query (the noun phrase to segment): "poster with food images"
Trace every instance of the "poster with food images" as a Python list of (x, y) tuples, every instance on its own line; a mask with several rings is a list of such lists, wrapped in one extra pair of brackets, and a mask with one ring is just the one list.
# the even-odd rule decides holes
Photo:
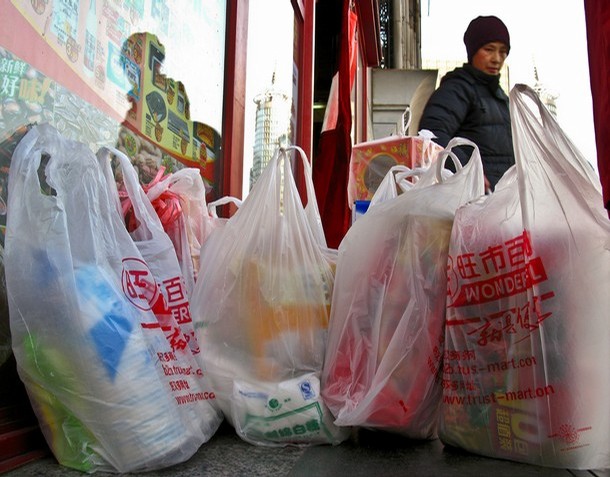
[[(184, 84), (178, 79), (166, 77), (161, 68), (165, 58), (164, 46), (152, 33), (139, 33), (147, 29), (167, 35), (175, 21), (176, 12), (170, 11), (167, 0), (10, 0), (3, 9), (0, 19), (0, 47), (9, 56), (0, 64), (3, 74), (2, 95), (9, 101), (1, 113), (11, 117), (10, 125), (17, 122), (19, 115), (10, 111), (28, 111), (28, 116), (57, 125), (61, 133), (63, 126), (71, 138), (89, 143), (93, 149), (100, 144), (94, 119), (103, 114), (117, 127), (122, 124), (120, 134), (106, 139), (108, 144), (122, 147), (135, 163), (140, 160), (148, 166), (141, 180), (145, 183), (155, 177), (157, 169), (163, 166), (168, 173), (184, 167), (195, 167), (200, 170), (209, 190), (208, 200), (220, 196), (221, 177), (220, 134), (208, 125), (191, 120), (190, 102)], [(185, 1), (191, 24), (182, 23), (181, 28), (172, 30), (171, 40), (181, 45), (195, 45), (194, 37), (204, 27), (211, 29), (223, 18), (212, 14), (195, 0)], [(54, 104), (59, 96), (65, 99), (57, 109), (66, 112), (63, 116), (72, 119), (55, 121)], [(222, 62), (211, 65), (207, 61), (206, 70), (211, 77), (214, 70), (222, 71)], [(51, 106), (38, 114), (40, 98), (48, 98)], [(2, 135), (10, 135), (7, 121), (1, 121), (0, 128)], [(13, 101), (16, 96), (35, 99), (24, 104)], [(203, 104), (200, 92), (194, 92), (198, 102)], [(182, 59), (182, 49), (172, 53)], [(221, 0), (213, 10), (221, 10)], [(206, 83), (206, 77), (199, 76), (201, 82)], [(198, 71), (203, 65), (192, 65)]]
[(137, 33), (129, 37), (122, 52), (125, 75), (129, 84), (128, 92), (131, 108), (126, 116), (126, 123), (151, 143), (166, 151), (185, 165), (200, 169), (203, 177), (211, 186), (215, 181), (214, 164), (219, 146), (219, 136), (210, 126), (191, 120), (190, 103), (184, 84), (180, 81), (165, 75), (162, 69), (165, 56), (165, 49), (156, 36), (150, 33)]
[[(12, 4), (35, 31), (62, 61), (62, 67), (66, 66), (83, 81), (80, 85), (75, 84), (66, 86), (81, 86), (75, 91), (87, 99), (91, 92), (89, 88), (107, 104), (112, 112), (120, 118), (129, 108), (129, 102), (126, 94), (129, 86), (123, 76), (123, 66), (120, 53), (124, 41), (144, 18), (144, 0), (135, 0), (120, 2), (111, 2), (100, 0), (12, 0)], [(50, 73), (58, 67), (48, 56), (39, 58), (42, 64), (33, 63), (44, 72)]]
[(8, 197), (8, 176), (13, 152), (21, 139), (34, 124), (48, 123), (55, 127), (64, 137), (88, 144), (94, 152), (102, 146), (114, 145), (119, 131), (119, 122), (47, 76), (0, 45), (0, 245), (4, 244)]

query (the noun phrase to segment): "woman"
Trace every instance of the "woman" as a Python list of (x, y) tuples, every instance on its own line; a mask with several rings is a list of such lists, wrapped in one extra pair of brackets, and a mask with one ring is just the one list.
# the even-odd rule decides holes
[[(515, 163), (513, 150), (508, 97), (500, 86), (500, 71), (510, 50), (510, 36), (505, 24), (496, 16), (480, 16), (471, 21), (464, 35), (469, 62), (443, 76), (439, 87), (431, 96), (423, 112), (419, 125), (420, 130), (430, 130), (436, 137), (435, 142), (445, 147), (452, 137), (461, 137), (469, 139), (478, 145), (481, 154), (485, 176), (486, 189), (492, 190), (505, 171)], [(457, 152), (461, 162), (465, 164), (470, 156), (470, 151), (462, 150)]]

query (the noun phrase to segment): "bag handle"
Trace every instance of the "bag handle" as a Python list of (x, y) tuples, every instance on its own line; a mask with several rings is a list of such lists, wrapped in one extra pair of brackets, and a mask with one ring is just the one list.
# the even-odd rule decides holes
[(411, 170), (408, 166), (402, 164), (398, 164), (391, 167), (386, 174), (392, 173), (393, 178), (396, 184), (398, 184), (399, 180), (403, 180), (410, 176)]
[[(526, 166), (528, 162), (539, 164), (546, 170), (545, 174), (554, 174), (566, 181), (572, 182), (571, 189), (578, 190), (579, 194), (591, 210), (603, 207), (601, 183), (584, 157), (563, 132), (555, 119), (543, 104), (536, 92), (529, 86), (517, 83), (510, 92), (510, 109), (512, 122), (516, 164), (524, 225), (528, 228), (532, 225), (533, 217), (530, 217), (529, 210), (530, 195), (527, 191), (526, 179), (530, 168)], [(537, 115), (532, 110), (531, 101), (537, 109)]]
[[(550, 141), (558, 150), (552, 155), (555, 157), (563, 157), (565, 153), (561, 151), (562, 147), (568, 149), (575, 161), (569, 161), (562, 167), (570, 166), (580, 173), (601, 194), (601, 185), (592, 168), (580, 152), (570, 140), (565, 136), (556, 120), (544, 105), (539, 96), (532, 88), (524, 84), (516, 84), (513, 88), (510, 93), (511, 116), (519, 117), (528, 123), (538, 125), (539, 129), (536, 134), (546, 136)], [(542, 123), (531, 111), (524, 98), (532, 100), (538, 111)], [(521, 139), (522, 134), (514, 134), (514, 140), (517, 145)]]
[(392, 177), (395, 185), (395, 187), (399, 188), (403, 192), (409, 189), (413, 186), (413, 182), (410, 182), (406, 180), (410, 177), (418, 178), (423, 170), (422, 168), (412, 169), (405, 165), (400, 164), (393, 166), (389, 169), (388, 173), (392, 173)]
[(413, 185), (404, 179), (401, 180), (405, 183), (405, 186), (400, 185), (398, 174), (404, 175), (405, 177), (412, 172), (410, 168), (403, 164), (399, 164), (390, 167), (384, 176), (370, 200), (369, 205), (369, 210), (378, 204), (396, 198), (399, 194), (399, 187), (403, 191)]
[[(429, 185), (430, 179), (434, 179), (436, 184), (453, 183), (460, 181), (465, 180), (469, 189), (469, 194), (476, 196), (485, 194), (483, 167), (479, 149), (477, 145), (472, 141), (465, 138), (455, 137), (449, 141), (446, 148), (439, 155), (433, 177), (427, 174), (419, 181), (414, 185), (417, 187)], [(472, 148), (472, 152), (467, 163), (463, 167), (452, 149), (460, 146), (467, 146)], [(445, 160), (450, 156), (456, 166), (456, 170), (455, 174), (450, 174), (448, 170), (444, 168)]]
[[(406, 181), (407, 178), (412, 177), (418, 179), (427, 171), (427, 168), (421, 167), (415, 168), (406, 170), (408, 171), (398, 172), (395, 176), (395, 181), (404, 191), (413, 186), (414, 184)], [(403, 187), (404, 184), (408, 184), (407, 188)]]
[(321, 217), (318, 206), (313, 182), (311, 165), (304, 150), (297, 145), (290, 146), (279, 148), (279, 155), (284, 154), (285, 158), (288, 151), (294, 150), (298, 152), (302, 160), (305, 173), (305, 182), (306, 188), (307, 204), (304, 209), (310, 227), (319, 245), (324, 248), (327, 248), (327, 244), (322, 223)]
[(405, 179), (412, 177), (418, 178), (428, 170), (427, 168), (418, 168), (412, 169), (407, 166), (402, 164), (398, 164), (389, 168), (370, 201), (369, 210), (378, 204), (397, 197), (401, 192), (405, 192), (411, 189), (415, 184)]
[(478, 154), (478, 148), (472, 141), (462, 138), (457, 137), (450, 140), (445, 149), (439, 153), (436, 166), (436, 179), (438, 183), (442, 183), (445, 179), (442, 174), (447, 158), (451, 158), (456, 169), (456, 173), (464, 167), (456, 154), (451, 150), (455, 147), (463, 145), (471, 146), (476, 149)]
[(139, 240), (147, 240), (151, 239), (158, 234), (164, 232), (161, 221), (142, 187), (141, 187), (137, 173), (130, 159), (122, 152), (114, 147), (104, 146), (98, 152), (98, 157), (108, 184), (111, 190), (118, 209), (123, 217), (123, 213), (115, 178), (110, 165), (109, 154), (111, 153), (115, 155), (119, 161), (123, 174), (123, 181), (129, 198), (133, 207), (135, 215), (139, 223), (137, 229), (132, 232), (139, 234)]
[[(16, 177), (18, 173), (29, 196), (36, 193), (42, 198), (57, 200), (57, 198), (44, 193), (38, 172), (39, 168), (43, 165), (43, 156), (48, 154), (49, 158), (44, 171), (47, 184), (55, 190), (66, 190), (70, 185), (57, 183), (66, 175), (62, 173), (56, 174), (54, 173), (67, 156), (82, 156), (90, 149), (85, 144), (70, 140), (60, 134), (54, 127), (47, 123), (44, 123), (33, 127), (22, 137), (13, 153), (9, 175), (9, 189), (11, 182), (17, 182)], [(73, 161), (72, 165), (82, 165), (84, 171), (84, 165), (81, 160), (80, 164)], [(16, 179), (10, 179), (11, 175)]]
[(232, 196), (224, 196), (208, 204), (207, 208), (209, 213), (212, 218), (218, 218), (216, 210), (217, 206), (219, 206), (231, 203), (235, 204), (239, 208), (242, 204), (242, 200)]
[(10, 211), (11, 198), (17, 195), (10, 191), (18, 185), (25, 192), (30, 192), (25, 196), (29, 198), (34, 195), (42, 197), (43, 195), (39, 176), (37, 172), (42, 162), (42, 156), (45, 151), (51, 156), (51, 162), (56, 151), (45, 144), (50, 138), (52, 145), (58, 136), (55, 131), (45, 127), (48, 125), (41, 125), (30, 129), (18, 143), (13, 153), (9, 173), (9, 183), (8, 206)]
[(200, 196), (205, 200), (206, 191), (205, 186), (201, 178), (199, 169), (187, 167), (174, 172), (164, 177), (155, 184), (150, 184), (146, 191), (147, 195), (152, 202), (165, 192), (170, 191), (182, 196), (186, 193), (190, 195)]

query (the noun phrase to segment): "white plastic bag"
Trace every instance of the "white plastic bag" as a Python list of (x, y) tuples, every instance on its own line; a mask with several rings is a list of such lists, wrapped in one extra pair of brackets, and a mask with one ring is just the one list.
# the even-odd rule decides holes
[(182, 405), (189, 414), (190, 421), (200, 427), (207, 440), (216, 432), (222, 420), (222, 414), (215, 407), (215, 396), (208, 383), (201, 368), (203, 364), (199, 361), (200, 347), (195, 335), (185, 283), (172, 241), (165, 231), (151, 203), (139, 182), (136, 170), (127, 156), (117, 149), (105, 147), (98, 151), (98, 157), (108, 185), (108, 189), (117, 206), (117, 212), (121, 210), (119, 195), (111, 166), (109, 153), (115, 154), (122, 172), (123, 185), (138, 226), (129, 233), (158, 286), (159, 296), (152, 309), (160, 326), (171, 346), (171, 350), (176, 359), (172, 369), (180, 371), (167, 373), (168, 386), (177, 386), (177, 380), (182, 381), (181, 386), (188, 390), (188, 397)]
[(10, 328), (8, 300), (6, 290), (5, 272), (4, 263), (4, 249), (0, 244), (0, 367), (12, 356)]
[(207, 219), (209, 231), (205, 239), (209, 238), (209, 235), (215, 230), (223, 226), (228, 220), (229, 218), (219, 217), (216, 209), (219, 206), (228, 204), (232, 203), (238, 208), (241, 206), (242, 202), (241, 200), (235, 197), (229, 196), (224, 196), (210, 203), (207, 208), (209, 214), (209, 218)]
[[(336, 424), (342, 426), (357, 426), (386, 429), (413, 438), (435, 438), (442, 390), (439, 376), (443, 346), (446, 282), (446, 260), (452, 223), (456, 208), (484, 193), (484, 178), (478, 147), (469, 141), (456, 138), (450, 142), (447, 149), (438, 156), (437, 163), (425, 173), (416, 184), (399, 196), (381, 203), (354, 224), (340, 245), (331, 312), (327, 350), (322, 376), (322, 392), (325, 402), (336, 417)], [(473, 145), (473, 157), (463, 169), (456, 159), (458, 171), (455, 175), (442, 172), (446, 157), (452, 155), (451, 149), (462, 144)]]
[(610, 359), (610, 225), (603, 207), (599, 184), (585, 160), (569, 140), (533, 90), (518, 84), (510, 93), (511, 116), (517, 166), (507, 171), (492, 195), (459, 209), (452, 233), (448, 264), (449, 282), (440, 438), (446, 443), (480, 454), (546, 466), (576, 469), (610, 468), (610, 410), (607, 397), (610, 393), (608, 366)]
[[(412, 169), (404, 165), (398, 165), (390, 168), (382, 180), (370, 201), (369, 209), (377, 204), (396, 197), (401, 193), (409, 189), (413, 184), (405, 179), (407, 178)], [(399, 173), (401, 173), (400, 179), (399, 177)]]
[(175, 393), (168, 387), (164, 370), (172, 365), (171, 349), (151, 309), (150, 299), (155, 289), (150, 272), (130, 237), (108, 193), (105, 180), (96, 158), (86, 145), (62, 138), (54, 128), (45, 124), (34, 127), (20, 142), (13, 155), (10, 171), (5, 263), (13, 347), (20, 377), (24, 383), (48, 444), (60, 464), (88, 472), (99, 470), (122, 472), (157, 469), (185, 461), (194, 454), (206, 438), (199, 427), (192, 424), (177, 402)]
[[(201, 268), (192, 303), (193, 316), (205, 363), (213, 382), (217, 398), (226, 417), (234, 426), (239, 436), (250, 443), (273, 446), (338, 443), (347, 437), (347, 433), (334, 426), (311, 375), (319, 376), (323, 363), (333, 278), (331, 266), (320, 244), (319, 234), (314, 233), (296, 188), (287, 151), (282, 149), (274, 156), (239, 209), (204, 245), (201, 256)], [(282, 415), (289, 416), (290, 426), (286, 426)], [(294, 399), (295, 391), (303, 396), (300, 400)], [(307, 163), (306, 178), (311, 181)]]
[(176, 220), (164, 227), (174, 244), (185, 281), (189, 296), (192, 294), (199, 269), (200, 248), (213, 229), (207, 209), (205, 184), (198, 169), (194, 168), (184, 168), (170, 174), (147, 189), (147, 195), (152, 204), (159, 200), (163, 195), (168, 194), (179, 197), (180, 216)]

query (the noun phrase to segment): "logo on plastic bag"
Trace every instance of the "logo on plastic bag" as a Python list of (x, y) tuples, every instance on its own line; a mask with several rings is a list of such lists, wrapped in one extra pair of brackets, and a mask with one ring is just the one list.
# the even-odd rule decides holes
[[(534, 255), (528, 232), (523, 233), (504, 242), (485, 246), (483, 250), (478, 252), (465, 251), (448, 258), (448, 305), (447, 326), (469, 326), (468, 335), (476, 336), (478, 346), (484, 346), (494, 342), (501, 342), (506, 339), (506, 335), (516, 335), (514, 341), (519, 342), (538, 329), (543, 321), (549, 318), (552, 314), (551, 308), (542, 303), (555, 297), (554, 290), (538, 287), (549, 279), (542, 258)], [(470, 307), (464, 312), (461, 307)]]
[(521, 294), (535, 285), (543, 282), (548, 279), (542, 259), (534, 256), (528, 233), (524, 231), (523, 233), (505, 242), (486, 247), (483, 251), (477, 252), (465, 251), (455, 256), (448, 256), (448, 284), (449, 306), (456, 307), (482, 304)]
[(157, 300), (160, 292), (152, 273), (144, 261), (137, 258), (125, 258), (123, 261), (123, 269), (121, 278), (123, 291), (128, 300), (135, 306), (140, 309), (146, 311), (151, 310), (153, 305)]
[(559, 427), (559, 431), (553, 434), (549, 435), (549, 438), (558, 438), (562, 440), (566, 445), (573, 446), (563, 450), (571, 450), (571, 449), (588, 445), (589, 444), (579, 445), (580, 438), (580, 434), (593, 428), (590, 426), (581, 428), (577, 428), (571, 424), (563, 424)]
[(312, 386), (310, 381), (309, 380), (305, 380), (299, 383), (299, 388), (301, 393), (304, 400), (314, 399), (316, 397), (316, 393)]

